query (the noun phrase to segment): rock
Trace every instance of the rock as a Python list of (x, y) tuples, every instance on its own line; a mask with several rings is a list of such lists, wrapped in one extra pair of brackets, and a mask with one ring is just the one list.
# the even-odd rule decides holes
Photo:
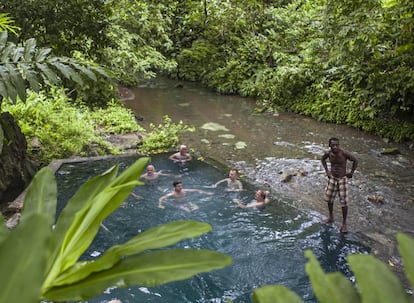
[(367, 196), (368, 201), (373, 202), (371, 203), (382, 204), (384, 203), (384, 197), (380, 195), (371, 195)]
[(293, 176), (294, 175), (288, 172), (283, 172), (280, 176), (280, 181), (282, 182), (286, 182), (284, 183), (291, 181), (291, 180)]
[(385, 148), (387, 149), (383, 149), (380, 153), (382, 155), (395, 155), (400, 154), (400, 152), (398, 148)]

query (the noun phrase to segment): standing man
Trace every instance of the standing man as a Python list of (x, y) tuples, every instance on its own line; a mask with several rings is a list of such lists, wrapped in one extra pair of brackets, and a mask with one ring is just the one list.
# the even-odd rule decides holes
[[(329, 215), (325, 223), (332, 223), (334, 219), (333, 216), (333, 205), (337, 192), (338, 194), (341, 205), (343, 218), (340, 230), (341, 233), (347, 233), (347, 229), (346, 222), (348, 210), (348, 205), (349, 201), (348, 194), (347, 178), (351, 178), (357, 167), (358, 163), (357, 159), (350, 153), (339, 148), (339, 139), (334, 137), (329, 139), (329, 150), (322, 155), (321, 162), (328, 177), (328, 184), (325, 191), (325, 195), (324, 199), (328, 204)], [(348, 160), (352, 162), (351, 172), (347, 173), (347, 162)], [(330, 163), (330, 168), (329, 170), (326, 161), (328, 159)]]

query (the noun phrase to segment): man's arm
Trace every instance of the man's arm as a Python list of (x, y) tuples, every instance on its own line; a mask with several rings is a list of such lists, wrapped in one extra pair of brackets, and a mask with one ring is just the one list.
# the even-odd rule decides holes
[(166, 207), (163, 204), (164, 200), (173, 195), (173, 193), (169, 193), (159, 198), (159, 208), (165, 209), (164, 208)]
[(347, 174), (348, 179), (349, 178), (353, 178), (352, 177), (358, 165), (358, 161), (352, 154), (348, 153), (346, 153), (347, 159), (351, 161), (352, 163), (352, 165), (351, 172)]
[(217, 182), (212, 186), (215, 187), (216, 187), (220, 184), (228, 180), (227, 179), (226, 177), (225, 179), (223, 179)]
[(329, 169), (328, 168), (326, 161), (326, 160), (329, 156), (329, 152), (325, 152), (321, 158), (321, 162), (323, 167), (325, 171), (327, 176), (330, 177), (331, 177), (331, 173)]

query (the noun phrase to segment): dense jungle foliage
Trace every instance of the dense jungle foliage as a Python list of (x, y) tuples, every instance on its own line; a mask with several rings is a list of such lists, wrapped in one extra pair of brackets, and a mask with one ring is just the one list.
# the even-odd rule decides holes
[[(265, 109), (291, 111), (323, 121), (350, 125), (398, 142), (414, 140), (414, 16), (414, 3), (409, 0), (347, 0), (335, 1), (331, 0), (227, 1), (222, 0), (184, 1), (172, 1), (80, 0), (75, 2), (60, 0), (3, 0), (0, 5), (0, 13), (13, 20), (9, 24), (9, 42), (22, 46), (30, 39), (35, 39), (38, 47), (51, 48), (54, 55), (65, 56), (105, 67), (115, 81), (110, 83), (108, 79), (99, 77), (97, 81), (85, 78), (81, 86), (66, 80), (62, 82), (75, 107), (79, 104), (102, 106), (116, 99), (115, 89), (118, 84), (134, 86), (143, 77), (152, 77), (162, 74), (175, 78), (199, 82), (221, 93), (255, 97), (258, 101), (258, 106)], [(7, 70), (7, 65), (2, 61), (1, 66)]]

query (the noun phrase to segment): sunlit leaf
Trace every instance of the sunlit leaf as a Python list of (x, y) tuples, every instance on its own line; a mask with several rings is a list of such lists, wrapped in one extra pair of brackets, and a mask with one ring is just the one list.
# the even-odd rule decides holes
[(398, 233), (397, 236), (398, 245), (400, 253), (402, 257), (406, 276), (410, 282), (411, 283), (411, 287), (414, 288), (414, 242), (413, 238), (412, 238), (407, 235), (400, 233)]
[(354, 254), (347, 257), (351, 268), (355, 275), (359, 291), (361, 294), (361, 302), (368, 303), (387, 303), (391, 302), (400, 303), (408, 303), (409, 300), (399, 279), (387, 268), (385, 264), (371, 255)]
[(279, 285), (273, 286), (265, 286), (254, 290), (253, 295), (253, 302), (256, 303), (303, 303), (300, 297), (295, 293), (289, 289), (283, 286)]

